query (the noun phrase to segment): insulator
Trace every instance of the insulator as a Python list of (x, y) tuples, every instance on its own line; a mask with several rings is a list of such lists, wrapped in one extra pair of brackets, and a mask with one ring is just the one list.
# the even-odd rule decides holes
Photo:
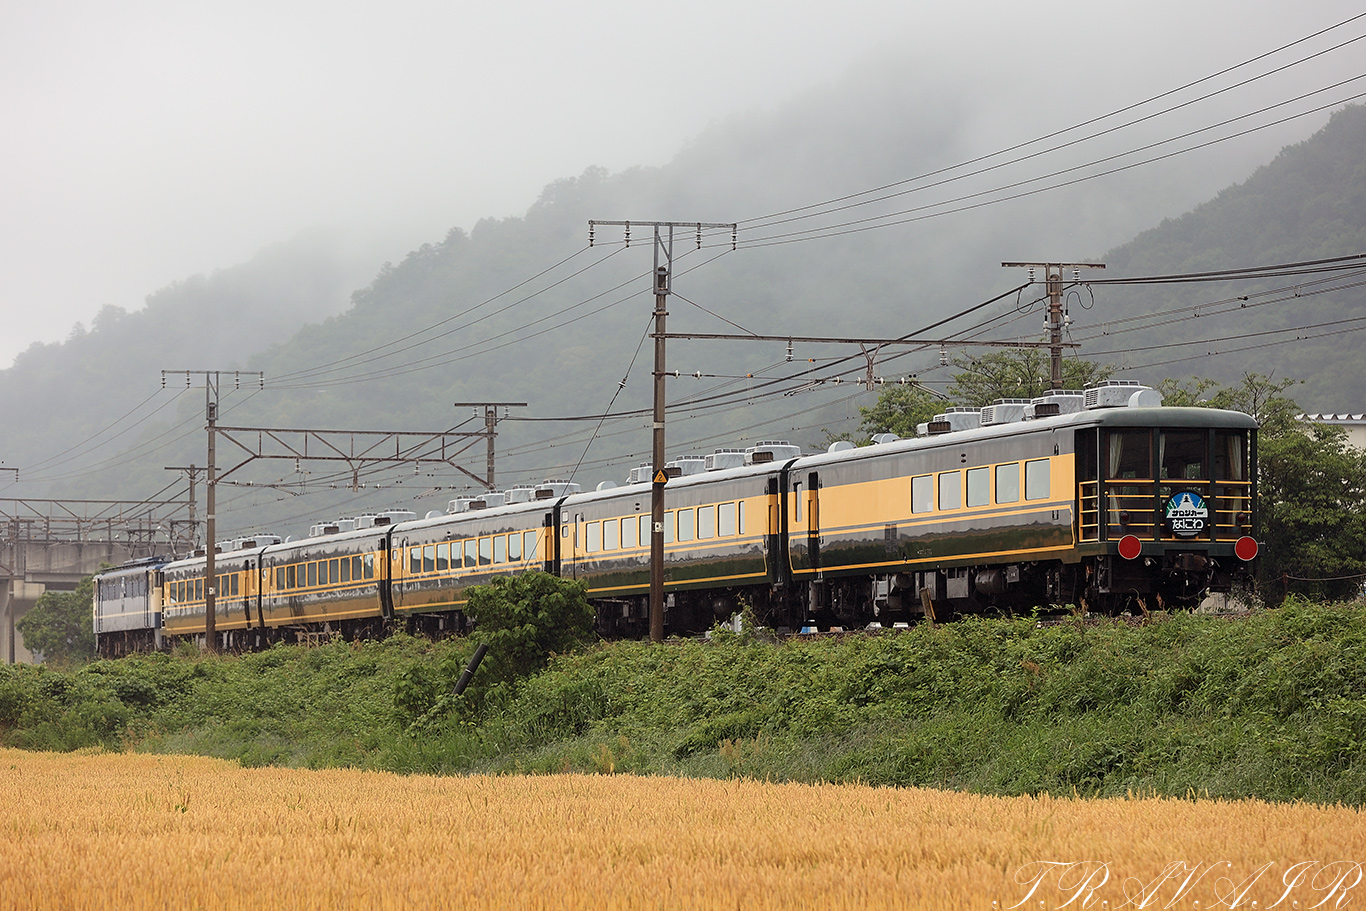
[(945, 347), (941, 347), (940, 356), (940, 366), (948, 366), (949, 362), (948, 352)]
[(1032, 266), (1028, 271), (1028, 277), (1030, 282), (1033, 283), (1035, 280), (1035, 270)]
[(1080, 269), (1074, 267), (1073, 271), (1074, 281), (1079, 281), (1080, 273)]
[(786, 359), (787, 362), (791, 362), (793, 359), (793, 345), (791, 341), (789, 341), (787, 346)]

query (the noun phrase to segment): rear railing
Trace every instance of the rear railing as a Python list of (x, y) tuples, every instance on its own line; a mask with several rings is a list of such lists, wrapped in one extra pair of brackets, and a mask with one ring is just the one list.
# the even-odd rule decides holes
[[(1115, 540), (1130, 534), (1149, 541), (1205, 540), (1232, 541), (1250, 532), (1252, 511), (1251, 483), (1247, 481), (1228, 481), (1188, 480), (1175, 484), (1169, 480), (1159, 483), (1151, 479), (1126, 479), (1106, 483), (1102, 502), (1101, 481), (1083, 481), (1079, 483), (1078, 540), (1083, 541)], [(1210, 511), (1209, 527), (1196, 538), (1180, 539), (1166, 531), (1163, 525), (1162, 509), (1166, 499), (1179, 490), (1191, 490), (1206, 498)]]

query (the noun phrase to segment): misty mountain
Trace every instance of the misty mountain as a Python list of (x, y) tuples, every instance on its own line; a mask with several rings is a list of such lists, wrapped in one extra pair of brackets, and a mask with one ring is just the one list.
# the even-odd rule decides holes
[[(483, 423), (453, 401), (527, 401), (498, 425), (499, 485), (572, 475), (585, 486), (624, 476), (649, 450), (651, 234), (639, 223), (623, 248), (624, 228), (599, 226), (588, 246), (589, 219), (740, 222), (741, 244), (731, 253), (727, 237), (677, 231), (669, 331), (891, 337), (910, 333), (1017, 285), (1024, 277), (999, 268), (1004, 260), (1107, 259), (1109, 276), (1260, 264), (1361, 251), (1362, 108), (1342, 112), (1320, 133), (1251, 174), (1274, 153), (1248, 144), (1004, 202), (933, 215), (985, 184), (953, 184), (901, 196), (907, 177), (927, 175), (1037, 131), (990, 104), (967, 104), (972, 88), (928, 84), (914, 71), (878, 63), (851, 73), (845, 82), (711, 126), (664, 166), (610, 174), (598, 168), (555, 182), (519, 217), (485, 219), (388, 263), (337, 312), (339, 265), (321, 251), (292, 264), (282, 252), (159, 292), (139, 314), (107, 313), (63, 344), (33, 347), (0, 377), (6, 465), (39, 464), (31, 482), (66, 496), (145, 496), (170, 482), (162, 465), (204, 463), (203, 388), (160, 392), (160, 369), (251, 369), (266, 373), (264, 392), (223, 390), (223, 422), (248, 426), (478, 431)], [(826, 430), (850, 430), (873, 395), (852, 384), (866, 365), (849, 347), (795, 344), (792, 356), (816, 377), (849, 381), (794, 395), (785, 343), (675, 341), (669, 347), (670, 451), (678, 455), (774, 437), (819, 446)], [(287, 534), (329, 515), (400, 504), (420, 512), (438, 508), (469, 480), (454, 472), (381, 471), (357, 495), (325, 467), (261, 462), (237, 476), (274, 487), (220, 492), (223, 534), (267, 523)], [(1101, 289), (1091, 310), (1071, 308), (1076, 333), (1107, 319), (1175, 306), (1186, 297), (1165, 290)], [(1343, 350), (1287, 355), (1309, 380), (1361, 401), (1366, 390), (1333, 364), (1351, 349), (1348, 335)], [(116, 442), (56, 467), (41, 464), (127, 412), (139, 423)], [(816, 220), (788, 210), (883, 185), (887, 200)], [(948, 377), (936, 350), (878, 359), (876, 374)], [(1154, 366), (1131, 379), (1265, 368), (1270, 359)], [(1128, 354), (1173, 341), (1155, 331), (1121, 339)], [(904, 212), (900, 226), (859, 230), (868, 213)], [(796, 242), (785, 234), (814, 224), (827, 227), (819, 240)], [(598, 415), (608, 409), (624, 417), (605, 422), (522, 420)], [(1038, 310), (1015, 321), (1008, 333), (1036, 333)], [(483, 442), (473, 439), (467, 469), (483, 472)], [(1360, 307), (1360, 295), (1332, 304), (1344, 312)], [(1012, 315), (1013, 299), (986, 313)]]
[[(0, 456), (8, 466), (37, 467), (36, 475), (53, 477), (60, 490), (68, 490), (67, 480), (85, 496), (115, 497), (119, 490), (90, 485), (77, 477), (93, 464), (110, 459), (128, 466), (116, 453), (138, 440), (141, 428), (130, 423), (146, 417), (143, 411), (98, 437), (100, 441), (119, 440), (89, 457), (66, 452), (148, 398), (156, 398), (162, 369), (244, 369), (249, 356), (293, 335), (301, 321), (316, 320), (343, 309), (356, 279), (356, 265), (332, 233), (315, 229), (264, 249), (246, 263), (179, 281), (148, 296), (145, 308), (131, 313), (113, 305), (102, 308), (88, 327), (77, 324), (64, 342), (29, 346), (0, 377)], [(122, 492), (129, 497), (150, 493), (135, 488)], [(21, 493), (34, 496), (34, 487), (26, 484)]]
[[(1366, 409), (1366, 377), (1360, 369), (1361, 332), (1366, 322), (1348, 322), (1366, 317), (1366, 293), (1358, 278), (1330, 278), (1326, 275), (1248, 282), (1153, 286), (1101, 294), (1101, 302), (1083, 317), (1094, 327), (1115, 316), (1169, 311), (1168, 325), (1096, 342), (1096, 350), (1114, 349), (1119, 338), (1129, 354), (1114, 360), (1135, 365), (1171, 361), (1151, 370), (1158, 376), (1200, 375), (1228, 383), (1249, 371), (1304, 381), (1289, 392), (1309, 412), (1359, 412)], [(1182, 216), (1166, 220), (1106, 254), (1107, 274), (1130, 276), (1191, 273), (1327, 259), (1366, 252), (1366, 106), (1341, 109), (1312, 139), (1284, 148), (1271, 163)], [(1303, 327), (1296, 333), (1265, 334)]]

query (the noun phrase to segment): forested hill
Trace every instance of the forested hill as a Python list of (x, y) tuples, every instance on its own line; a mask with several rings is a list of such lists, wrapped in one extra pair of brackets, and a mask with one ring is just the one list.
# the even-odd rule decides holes
[[(1114, 307), (1098, 306), (1082, 315), (1076, 334), (1083, 335), (1110, 318), (1172, 311), (1151, 330), (1097, 341), (1094, 351), (1126, 349), (1132, 366), (1171, 361), (1155, 369), (1156, 375), (1201, 375), (1229, 382), (1247, 370), (1304, 381), (1290, 392), (1308, 412), (1366, 412), (1366, 372), (1362, 372), (1360, 350), (1366, 335), (1366, 290), (1359, 275), (1328, 280), (1328, 276), (1231, 283), (1150, 286), (1113, 294)], [(1304, 142), (1285, 148), (1271, 163), (1180, 217), (1169, 219), (1106, 254), (1107, 275), (1134, 276), (1202, 272), (1343, 257), (1366, 252), (1366, 107), (1354, 106), (1337, 112), (1326, 127)], [(1299, 332), (1265, 333), (1302, 326)]]
[[(452, 402), (528, 402), (511, 417), (544, 418), (638, 411), (649, 406), (649, 231), (599, 228), (589, 248), (588, 220), (658, 219), (741, 222), (971, 159), (992, 129), (990, 111), (965, 119), (965, 99), (874, 68), (775, 108), (713, 125), (665, 166), (610, 174), (598, 168), (551, 184), (521, 217), (484, 219), (387, 265), (353, 296), (349, 310), (315, 322), (334, 305), (340, 271), (325, 253), (282, 272), (257, 262), (166, 289), (138, 314), (108, 313), (67, 343), (30, 349), (0, 379), (5, 464), (26, 467), (23, 495), (146, 497), (172, 481), (162, 466), (204, 463), (203, 390), (159, 391), (162, 367), (264, 370), (265, 392), (224, 392), (223, 421), (243, 426), (443, 430), (471, 417)], [(1332, 228), (1306, 240), (1289, 214), (1267, 222), (1255, 246), (1202, 250), (1198, 238), (1225, 234), (1213, 219), (1186, 243), (1162, 238), (1254, 188), (1281, 207), (1324, 196), (1347, 220), (1361, 185), (1362, 109), (1349, 109), (1319, 134), (1201, 208), (1116, 247), (1146, 227), (1205, 200), (1274, 154), (1252, 147), (1192, 166), (1141, 169), (1043, 194), (878, 231), (840, 233), (806, 244), (773, 240), (730, 251), (724, 238), (697, 251), (691, 234), (679, 233), (670, 330), (887, 337), (908, 333), (1009, 288), (1022, 278), (998, 267), (1003, 260), (1110, 255), (1108, 275), (1186, 270), (1212, 256), (1211, 268), (1322, 256)], [(857, 405), (872, 398), (845, 385), (787, 397), (765, 379), (787, 362), (784, 343), (676, 343), (670, 344), (670, 453), (705, 452), (762, 438), (789, 438), (808, 447), (857, 422)], [(372, 475), (360, 495), (331, 490), (341, 480), (321, 467), (272, 464), (237, 476), (278, 487), (232, 492), (219, 502), (226, 533), (267, 523), (287, 534), (330, 514), (399, 505), (421, 512), (439, 507), (469, 481), (457, 473)], [(573, 474), (585, 487), (621, 477), (649, 451), (648, 417), (638, 413), (617, 422), (500, 422), (498, 429), (499, 485)], [(1141, 307), (1167, 307), (1165, 296), (1105, 290), (1090, 311), (1073, 310), (1074, 332)], [(1260, 366), (1238, 360), (1176, 363), (1124, 375), (1144, 379)], [(830, 364), (843, 350), (797, 345), (793, 358), (852, 380), (863, 363)], [(937, 369), (939, 351), (878, 365), (887, 376)], [(1359, 201), (1355, 235), (1336, 239), (1338, 251), (1362, 250)], [(1333, 368), (1322, 350), (1302, 373), (1309, 380)], [(1313, 400), (1314, 410), (1349, 407), (1350, 389), (1340, 381), (1343, 401)], [(483, 473), (483, 445), (476, 440), (466, 467)], [(871, 107), (897, 114), (872, 120), (856, 112)], [(1334, 163), (1290, 168), (1306, 156)], [(87, 438), (115, 420), (120, 426), (88, 443)], [(1269, 189), (1283, 179), (1299, 182), (1289, 191)]]

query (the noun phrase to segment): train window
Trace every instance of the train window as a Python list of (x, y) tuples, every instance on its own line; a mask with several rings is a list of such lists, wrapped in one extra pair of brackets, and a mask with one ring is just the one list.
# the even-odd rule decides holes
[(510, 562), (516, 562), (522, 560), (522, 536), (518, 533), (514, 533), (507, 536), (508, 557)]
[(967, 507), (976, 507), (990, 505), (990, 469), (985, 467), (967, 469), (966, 475)]
[(529, 560), (535, 559), (537, 550), (537, 533), (534, 531), (528, 531), (523, 533), (523, 553), (524, 559)]
[(938, 476), (939, 482), (938, 507), (941, 510), (951, 510), (960, 508), (962, 503), (961, 476), (959, 471), (940, 472)]
[(363, 558), (360, 554), (352, 557), (351, 561), (352, 565), (352, 580), (359, 581), (368, 576), (363, 569)]
[(479, 566), (486, 566), (492, 564), (492, 539), (488, 537), (479, 538), (478, 547), (479, 545), (478, 556)]
[(595, 522), (585, 524), (585, 551), (589, 553), (596, 553), (602, 549), (601, 542), (601, 528), (600, 523)]
[(690, 541), (694, 540), (696, 529), (694, 522), (694, 510), (690, 508), (678, 510), (677, 529), (677, 535), (680, 542)]
[(620, 549), (620, 540), (621, 522), (617, 519), (612, 519), (603, 521), (603, 548), (608, 551)]
[(725, 503), (719, 505), (718, 514), (718, 535), (722, 537), (731, 536), (738, 533), (737, 503)]
[(334, 558), (328, 561), (328, 584), (336, 584), (340, 581), (339, 568), (339, 560)]
[(1159, 434), (1159, 461), (1162, 479), (1185, 480), (1206, 478), (1205, 464), (1207, 456), (1208, 434), (1204, 430), (1188, 431), (1163, 430)]
[(1107, 477), (1111, 479), (1148, 479), (1152, 477), (1152, 466), (1150, 454), (1151, 442), (1151, 432), (1147, 430), (1113, 430), (1108, 433)]
[(664, 544), (674, 543), (675, 538), (675, 513), (667, 510), (664, 514)]
[(493, 562), (496, 564), (503, 564), (507, 562), (507, 539), (505, 535), (499, 535), (492, 538), (493, 546)]
[(463, 549), (464, 555), (463, 563), (465, 568), (469, 569), (478, 567), (478, 543), (477, 539), (471, 538), (464, 541)]
[(235, 573), (230, 576), (231, 597), (239, 597), (239, 586), (240, 584), (239, 579), (240, 575)]
[(317, 562), (309, 562), (307, 565), (307, 585), (310, 587), (315, 587), (318, 583)]
[(204, 600), (203, 585), (203, 579), (201, 578), (195, 580), (194, 587), (195, 594), (193, 600), (198, 601)]
[(1014, 503), (1020, 501), (1020, 470), (1019, 463), (1006, 463), (995, 467), (996, 497), (996, 503)]
[(1242, 481), (1246, 479), (1246, 435), (1242, 432), (1216, 431), (1214, 462), (1216, 480)]
[(709, 506), (699, 507), (697, 513), (697, 524), (698, 540), (710, 539), (716, 536), (715, 506)]
[(739, 534), (745, 534), (745, 505), (743, 500), (737, 503), (737, 528)]
[(793, 521), (797, 523), (801, 522), (802, 518), (802, 512), (801, 508), (802, 502), (802, 486), (801, 482), (794, 482), (792, 486), (793, 495), (792, 498)]
[(423, 549), (423, 556), (422, 571), (426, 573), (434, 572), (436, 567), (436, 550), (435, 545), (426, 545)]
[(1094, 481), (1099, 478), (1098, 467), (1098, 431), (1094, 429), (1076, 430), (1075, 439), (1076, 470), (1078, 481)]
[(933, 511), (934, 506), (933, 495), (933, 477), (929, 475), (912, 477), (911, 490), (911, 513), (925, 513)]
[(653, 521), (652, 514), (643, 514), (639, 516), (640, 546), (651, 546), (653, 531)]
[(296, 576), (296, 567), (294, 564), (290, 564), (287, 568), (287, 588), (292, 589), (297, 587)]
[(1046, 459), (1025, 461), (1025, 500), (1047, 499), (1051, 494), (1050, 462)]
[(340, 562), (340, 582), (344, 584), (351, 581), (352, 558), (343, 558)]
[(365, 579), (373, 579), (375, 574), (375, 561), (374, 554), (365, 554), (363, 557), (363, 574)]
[(634, 548), (639, 546), (639, 533), (640, 527), (639, 520), (640, 516), (635, 515), (624, 517), (621, 521), (621, 546), (624, 548)]

